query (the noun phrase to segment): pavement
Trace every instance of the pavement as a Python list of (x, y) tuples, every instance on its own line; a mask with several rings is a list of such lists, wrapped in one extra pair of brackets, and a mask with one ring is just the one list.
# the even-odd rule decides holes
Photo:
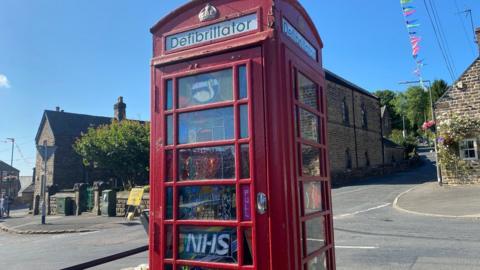
[(20, 209), (18, 210), (11, 211), (9, 218), (0, 218), (0, 230), (11, 233), (24, 234), (51, 234), (74, 233), (92, 232), (108, 228), (131, 226), (138, 225), (139, 221), (137, 220), (129, 222), (122, 217), (107, 217), (99, 216), (88, 213), (84, 213), (79, 216), (46, 216), (46, 224), (41, 224), (41, 216), (38, 215), (34, 216), (28, 213), (28, 209)]
[(396, 209), (413, 214), (428, 216), (444, 217), (451, 218), (480, 218), (480, 185), (445, 185), (441, 186), (436, 182), (429, 182), (414, 187), (400, 194), (394, 201), (393, 205)]

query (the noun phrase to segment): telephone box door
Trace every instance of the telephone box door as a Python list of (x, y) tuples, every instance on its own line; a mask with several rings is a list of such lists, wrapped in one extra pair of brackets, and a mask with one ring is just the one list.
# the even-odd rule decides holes
[(264, 129), (264, 98), (261, 53), (260, 47), (153, 68), (155, 88), (152, 98), (155, 104), (152, 136), (159, 139), (156, 143), (152, 161), (160, 165), (151, 167), (155, 192), (161, 200), (152, 202), (153, 218), (150, 260), (155, 269), (195, 270), (210, 269), (269, 269), (268, 236), (268, 210), (262, 200), (266, 192)]

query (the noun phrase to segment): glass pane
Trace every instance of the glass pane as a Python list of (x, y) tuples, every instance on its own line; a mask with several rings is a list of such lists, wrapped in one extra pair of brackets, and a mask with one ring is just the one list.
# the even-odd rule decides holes
[(240, 66), (238, 70), (238, 83), (239, 99), (247, 98), (247, 79), (246, 66), (244, 65), (245, 66)]
[(322, 183), (320, 182), (305, 182), (303, 183), (304, 201), (304, 213), (307, 214), (323, 210), (322, 205)]
[(324, 217), (322, 216), (323, 217), (319, 217), (308, 220), (305, 223), (306, 232), (307, 246), (307, 254), (309, 254), (319, 249), (325, 245), (324, 226)]
[(468, 146), (467, 147), (471, 149), (474, 148), (474, 142), (470, 140), (468, 141), (467, 142)]
[(203, 261), (213, 262), (236, 263), (237, 261), (237, 235), (235, 227), (205, 227), (179, 226), (178, 257), (179, 259)]
[(469, 156), (467, 157), (471, 158), (475, 158), (475, 150), (469, 150)]
[(213, 186), (188, 186), (179, 188), (178, 195), (179, 210), (178, 219), (201, 220), (236, 220), (236, 191), (235, 186), (229, 186), (215, 185)]
[(300, 109), (300, 130), (301, 134), (300, 134), (302, 138), (316, 142), (319, 142), (319, 120), (317, 116), (303, 109)]
[(168, 145), (172, 145), (173, 143), (173, 117), (172, 115), (168, 115), (166, 118), (166, 124), (167, 122), (166, 129), (166, 135), (167, 133), (166, 140), (166, 144)]
[(250, 189), (249, 185), (243, 185), (241, 186), (242, 212), (242, 221), (250, 221), (251, 219), (251, 206)]
[(243, 264), (246, 265), (251, 265), (253, 264), (253, 260), (252, 239), (252, 229), (250, 228), (245, 228), (247, 229), (243, 230), (244, 235), (243, 250)]
[(304, 176), (319, 176), (320, 174), (320, 162), (319, 160), (320, 150), (317, 148), (306, 145), (302, 145), (301, 149), (302, 155), (302, 172)]
[(166, 225), (165, 234), (165, 258), (172, 258), (173, 256), (173, 226), (171, 225)]
[(300, 73), (298, 73), (298, 97), (299, 101), (313, 108), (318, 109), (318, 98), (317, 85)]
[(230, 145), (229, 146), (207, 147), (202, 148), (184, 149), (179, 150), (179, 166), (178, 170), (179, 174), (178, 176), (180, 180), (190, 180), (213, 179), (231, 179), (235, 178), (235, 159), (234, 157), (235, 153), (234, 146)]
[(165, 181), (168, 182), (172, 181), (173, 179), (173, 150), (166, 150), (165, 155)]
[(232, 69), (227, 69), (225, 70), (185, 77), (178, 80), (179, 89), (178, 104), (180, 108), (184, 108), (193, 106), (225, 101), (233, 100), (233, 90)]
[(241, 154), (240, 152), (241, 171), (240, 169), (241, 177), (240, 175), (241, 179), (251, 178), (250, 177), (250, 169), (249, 162), (250, 164), (249, 155), (249, 145), (247, 144), (243, 144), (239, 146), (241, 147), (240, 148)]
[(179, 115), (179, 144), (202, 142), (220, 140), (233, 139), (234, 137), (233, 133), (234, 129), (233, 107), (224, 107), (226, 108), (221, 108), (185, 113)]
[(240, 138), (248, 138), (248, 109), (247, 105), (240, 105)]
[(165, 198), (166, 208), (165, 218), (168, 220), (169, 219), (173, 219), (173, 188), (171, 187), (167, 187), (166, 190)]
[(166, 81), (165, 92), (165, 109), (168, 110), (172, 109), (173, 105), (173, 84), (172, 80), (168, 80)]
[(164, 269), (167, 270), (173, 270), (173, 266), (171, 265), (166, 265), (168, 264), (164, 265)]
[(320, 255), (315, 257), (308, 262), (307, 267), (308, 270), (325, 270), (327, 269), (326, 264), (326, 258), (325, 253), (323, 253)]

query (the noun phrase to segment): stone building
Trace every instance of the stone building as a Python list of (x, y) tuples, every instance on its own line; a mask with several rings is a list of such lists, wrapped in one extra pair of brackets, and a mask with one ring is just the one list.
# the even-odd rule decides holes
[(391, 135), (392, 129), (392, 121), (389, 110), (388, 109), (386, 105), (381, 108), (381, 116), (382, 124), (383, 136), (387, 138)]
[(0, 161), (0, 195), (5, 194), (3, 195), (7, 195), (11, 198), (16, 198), (18, 194), (20, 187), (19, 174), (19, 170), (13, 167), (2, 161)]
[(332, 181), (336, 183), (351, 177), (361, 177), (370, 173), (373, 169), (381, 167), (384, 163), (382, 135), (382, 127), (380, 103), (379, 98), (375, 96), (366, 90), (325, 69), (325, 74), (327, 89), (328, 125), (329, 155)]
[[(91, 183), (94, 181), (107, 179), (112, 176), (108, 172), (84, 166), (81, 157), (73, 150), (73, 145), (76, 140), (91, 127), (97, 127), (101, 125), (110, 124), (113, 119), (120, 121), (126, 118), (126, 105), (123, 101), (123, 97), (119, 97), (118, 101), (114, 106), (114, 118), (72, 113), (65, 112), (58, 107), (55, 111), (45, 110), (35, 138), (36, 145), (43, 145), (45, 141), (48, 146), (55, 146), (56, 150), (47, 160), (46, 192), (53, 192), (60, 189), (72, 189), (75, 183)], [(33, 204), (34, 212), (38, 212), (41, 189), (41, 179), (44, 177), (45, 167), (42, 157), (37, 150), (35, 172), (36, 170), (35, 183), (34, 200)]]
[[(480, 120), (480, 58), (477, 58), (452, 85), (440, 99), (436, 102), (435, 107), (437, 127), (456, 116), (468, 119), (475, 119)], [(478, 145), (480, 141), (480, 130), (469, 135), (462, 141), (455, 145), (455, 151), (460, 159), (466, 161), (471, 168), (468, 174), (458, 174), (455, 170), (441, 166), (442, 183), (452, 184), (475, 183), (480, 183), (480, 174), (479, 149)], [(476, 29), (477, 40), (480, 41), (480, 28)]]

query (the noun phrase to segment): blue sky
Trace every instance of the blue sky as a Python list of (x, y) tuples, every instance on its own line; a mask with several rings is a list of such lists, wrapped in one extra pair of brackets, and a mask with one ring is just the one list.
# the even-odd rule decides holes
[[(107, 116), (113, 116), (113, 105), (119, 95), (124, 96), (128, 118), (149, 120), (149, 60), (151, 56), (151, 38), (149, 28), (170, 11), (188, 1), (145, 0), (141, 1), (113, 0), (92, 1), (76, 0), (0, 0), (0, 160), (10, 162), (10, 145), (4, 141), (6, 137), (16, 138), (18, 145), (14, 153), (14, 166), (20, 169), (22, 175), (30, 175), (35, 159), (34, 139), (43, 111), (58, 106), (68, 112)], [(382, 89), (404, 90), (404, 86), (397, 85), (399, 81), (416, 79), (413, 73), (414, 63), (410, 55), (410, 47), (401, 12), (399, 1), (374, 0), (368, 1), (346, 0), (327, 1), (311, 0), (300, 0), (312, 17), (324, 42), (323, 58), (325, 67), (345, 78), (371, 91)], [(457, 14), (457, 3), (460, 10), (472, 9), (475, 26), (480, 26), (480, 2), (476, 0), (434, 0), (455, 67), (457, 76), (478, 56), (478, 47), (474, 43), (469, 19)], [(424, 68), (424, 77), (431, 80), (441, 78), (451, 82), (426, 12), (422, 0), (415, 0), (414, 4), (418, 10), (418, 17), (421, 24), (420, 33), (423, 38), (421, 56), (428, 63)]]

